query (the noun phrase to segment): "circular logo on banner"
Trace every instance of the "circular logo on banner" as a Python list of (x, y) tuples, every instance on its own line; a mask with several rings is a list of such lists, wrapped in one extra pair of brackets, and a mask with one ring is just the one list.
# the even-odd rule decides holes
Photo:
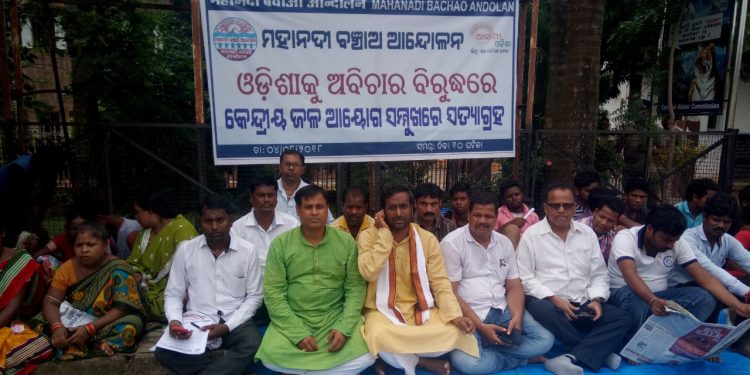
[(672, 268), (674, 264), (674, 258), (671, 256), (665, 256), (663, 259), (663, 263), (665, 267), (670, 268)]
[(500, 34), (496, 33), (493, 27), (490, 23), (486, 22), (478, 22), (473, 25), (470, 30), (470, 34), (478, 43), (483, 44), (487, 43), (491, 41), (500, 36)]
[(251, 57), (258, 45), (258, 39), (256, 31), (249, 22), (239, 18), (233, 17), (222, 20), (216, 27), (212, 35), (212, 41), (217, 51), (224, 57), (233, 61), (241, 61)]

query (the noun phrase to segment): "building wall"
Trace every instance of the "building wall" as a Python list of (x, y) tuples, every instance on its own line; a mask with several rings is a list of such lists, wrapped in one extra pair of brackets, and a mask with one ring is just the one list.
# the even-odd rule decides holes
[[(740, 133), (746, 134), (750, 134), (750, 82), (740, 81), (738, 87), (736, 112), (734, 128), (739, 129)], [(626, 83), (620, 84), (620, 94), (617, 98), (613, 99), (602, 105), (602, 109), (607, 110), (611, 117), (614, 112), (620, 108), (621, 103), (627, 103), (627, 93), (630, 86)], [(694, 121), (701, 122), (700, 131), (714, 130), (708, 128), (708, 116), (688, 116), (686, 119)], [(717, 117), (717, 130), (723, 130), (724, 119), (722, 115)]]
[(739, 129), (740, 133), (746, 134), (750, 134), (750, 82), (746, 82), (740, 81), (738, 87), (737, 100), (737, 105), (734, 128)]

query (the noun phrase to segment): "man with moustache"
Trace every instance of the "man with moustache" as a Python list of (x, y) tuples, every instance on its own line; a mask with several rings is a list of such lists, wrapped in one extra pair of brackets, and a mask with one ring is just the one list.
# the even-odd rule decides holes
[(156, 349), (155, 357), (162, 365), (179, 374), (233, 374), (242, 373), (252, 361), (261, 339), (252, 318), (263, 300), (263, 292), (260, 266), (253, 245), (238, 237), (230, 235), (231, 221), (229, 202), (225, 198), (217, 196), (207, 196), (201, 207), (200, 224), (203, 234), (179, 245), (174, 257), (164, 298), (166, 316), (169, 323), (169, 334), (178, 339), (188, 339), (195, 328), (182, 325), (184, 299), (190, 295), (184, 310), (198, 312), (211, 318), (215, 322), (197, 329), (208, 331), (209, 349), (223, 348), (224, 356), (212, 359), (207, 351), (199, 355), (189, 355), (161, 348)]
[(447, 234), (456, 229), (456, 225), (450, 220), (444, 217), (440, 214), (443, 192), (435, 183), (424, 183), (417, 186), (414, 191), (414, 203), (415, 209), (414, 218), (414, 222), (424, 229), (430, 232), (436, 237), (438, 241), (442, 240)]
[[(750, 254), (739, 241), (727, 233), (736, 214), (732, 196), (724, 193), (719, 193), (708, 200), (703, 208), (704, 220), (701, 226), (687, 229), (681, 237), (692, 249), (702, 267), (722, 282), (725, 287), (735, 295), (747, 301), (750, 299), (750, 287), (739, 280), (722, 268), (726, 265), (728, 261), (732, 261), (746, 272), (750, 272)], [(670, 276), (670, 284), (682, 285), (686, 284), (691, 285), (695, 283), (693, 278), (683, 269), (679, 269)]]
[(365, 294), (365, 283), (358, 270), (356, 246), (353, 237), (343, 232), (326, 226), (328, 207), (322, 187), (308, 185), (299, 190), (295, 196), (297, 212), (302, 225), (280, 235), (272, 242), (267, 259), (264, 283), (265, 299), (271, 320), (256, 357), (263, 361), (264, 366), (274, 371), (286, 374), (309, 374), (332, 375), (356, 374), (368, 367), (374, 362), (362, 337), (361, 330), (362, 321), (361, 312)]
[[(734, 268), (750, 273), (750, 254), (739, 240), (727, 233), (732, 226), (737, 210), (736, 202), (732, 196), (724, 193), (717, 193), (706, 202), (703, 210), (704, 220), (701, 226), (687, 229), (683, 234), (681, 238), (690, 245), (702, 267), (722, 282), (727, 289), (746, 303), (750, 302), (750, 288), (747, 284), (750, 280), (747, 276), (737, 278), (722, 267), (726, 267), (730, 261)], [(683, 269), (673, 273), (670, 278), (670, 285), (675, 284), (679, 286), (693, 286), (697, 284)], [(750, 333), (746, 333), (732, 345), (735, 349), (744, 355), (750, 356)], [(718, 302), (708, 321), (717, 322), (720, 311), (726, 307), (723, 303)], [(732, 322), (736, 325), (745, 320), (743, 316), (735, 316)]]
[(374, 219), (366, 213), (368, 209), (367, 197), (363, 188), (355, 186), (349, 186), (344, 190), (343, 215), (334, 220), (331, 226), (337, 229), (341, 230), (350, 234), (356, 239), (358, 234), (362, 231), (374, 225)]
[[(497, 215), (497, 201), (494, 195), (484, 192), (474, 192), (470, 198), (468, 224), (448, 234), (441, 242), (441, 250), (445, 259), (447, 272), (463, 314), (471, 320), (476, 328), (475, 336), (480, 343), (480, 354), (478, 358), (457, 350), (451, 351), (451, 361), (454, 367), (465, 374), (484, 374), (497, 372), (545, 360), (543, 355), (548, 352), (554, 343), (554, 336), (524, 311), (524, 293), (518, 271), (514, 247), (508, 238), (494, 231)], [(506, 343), (501, 337), (513, 338), (515, 333), (519, 342)]]
[[(604, 302), (609, 298), (609, 279), (596, 234), (588, 226), (572, 220), (577, 206), (572, 186), (553, 183), (546, 189), (544, 205), (545, 218), (527, 230), (522, 237), (517, 250), (519, 271), (526, 295), (526, 308), (532, 316), (562, 342), (567, 353), (545, 361), (545, 368), (558, 375), (583, 374), (584, 365), (597, 372), (604, 365), (611, 369), (618, 369), (622, 359), (616, 354), (622, 346), (621, 341), (630, 329), (632, 321), (624, 310)], [(583, 311), (594, 316), (584, 317), (577, 315)]]
[(264, 271), (268, 250), (272, 241), (282, 233), (298, 226), (300, 222), (297, 218), (280, 211), (276, 211), (278, 186), (275, 180), (269, 176), (262, 176), (250, 183), (250, 196), (251, 212), (236, 220), (232, 226), (232, 234), (244, 239), (252, 244), (258, 254), (261, 270)]
[[(404, 370), (407, 375), (414, 375), (416, 367), (420, 366), (439, 374), (450, 374), (450, 364), (446, 361), (433, 358), (455, 349), (478, 356), (477, 340), (471, 334), (474, 328), (470, 320), (464, 317), (446, 273), (444, 262), (437, 239), (433, 234), (411, 222), (413, 197), (406, 186), (393, 186), (385, 190), (382, 200), (383, 211), (376, 214), (374, 226), (360, 233), (357, 242), (359, 250), (359, 271), (369, 283), (364, 307), (365, 323), (364, 336), (371, 354), (376, 355), (392, 366)], [(376, 365), (376, 373), (385, 374), (383, 364)]]
[[(299, 190), (309, 184), (301, 179), (305, 169), (305, 157), (298, 150), (288, 149), (283, 151), (280, 156), (279, 171), (280, 177), (277, 182), (278, 186), (278, 196), (276, 209), (293, 217), (297, 217), (296, 205), (294, 197)], [(329, 209), (327, 216), (327, 223), (331, 223), (334, 219)]]

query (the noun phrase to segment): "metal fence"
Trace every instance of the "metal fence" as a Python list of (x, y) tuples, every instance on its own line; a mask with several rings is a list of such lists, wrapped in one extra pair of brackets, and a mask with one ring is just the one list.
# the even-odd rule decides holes
[[(735, 130), (724, 132), (678, 132), (656, 131), (643, 132), (631, 131), (563, 131), (539, 130), (531, 134), (525, 132), (522, 138), (524, 143), (529, 141), (533, 146), (523, 155), (525, 168), (524, 178), (528, 196), (538, 198), (542, 187), (546, 182), (545, 149), (549, 147), (566, 148), (579, 152), (580, 148), (554, 142), (561, 138), (586, 139), (591, 145), (585, 149), (592, 154), (582, 156), (576, 153), (563, 153), (571, 163), (575, 163), (575, 171), (596, 170), (603, 178), (604, 184), (613, 189), (622, 192), (624, 183), (631, 177), (639, 177), (648, 182), (651, 190), (650, 204), (673, 204), (682, 200), (687, 184), (692, 180), (698, 178), (712, 178), (725, 191), (731, 191), (737, 133)], [(591, 161), (588, 163), (580, 163), (581, 159)]]
[[(194, 215), (202, 195), (211, 192), (225, 195), (233, 201), (241, 213), (249, 210), (249, 183), (260, 175), (277, 175), (276, 165), (213, 166), (209, 128), (188, 124), (46, 124), (37, 123), (5, 124), (0, 128), (0, 163), (5, 165), (23, 154), (33, 154), (32, 168), (26, 172), (23, 182), (27, 196), (21, 198), (4, 194), (2, 206), (14, 205), (30, 211), (35, 222), (42, 223), (51, 234), (62, 230), (65, 208), (75, 201), (98, 202), (100, 206), (127, 216), (132, 216), (132, 203), (137, 195), (169, 188), (177, 199), (180, 211)], [(723, 188), (730, 188), (736, 132), (681, 133), (592, 131), (587, 133), (566, 132), (593, 141), (591, 165), (577, 164), (576, 170), (595, 169), (605, 176), (607, 185), (620, 191), (624, 180), (631, 176), (642, 177), (651, 183), (654, 202), (674, 203), (680, 200), (686, 185), (692, 178), (707, 177), (719, 181)], [(482, 189), (496, 192), (501, 181), (510, 177), (512, 159), (468, 159), (391, 162), (317, 164), (309, 165), (303, 178), (328, 190), (333, 212), (337, 213), (343, 187), (350, 185), (371, 187), (376, 196), (382, 186), (396, 182), (412, 185), (427, 181), (435, 183), (446, 190), (454, 183), (463, 180)], [(548, 178), (545, 156), (545, 149), (564, 146), (549, 141), (561, 132), (538, 130), (532, 133), (525, 131), (521, 134), (521, 181), (532, 204), (538, 203), (541, 191)], [(371, 199), (375, 208), (379, 200)]]

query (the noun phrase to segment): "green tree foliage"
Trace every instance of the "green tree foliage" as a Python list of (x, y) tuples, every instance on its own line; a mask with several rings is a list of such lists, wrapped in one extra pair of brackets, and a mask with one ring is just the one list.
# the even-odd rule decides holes
[(619, 85), (629, 81), (635, 90), (640, 90), (640, 83), (644, 74), (653, 73), (654, 68), (659, 66), (659, 43), (665, 16), (665, 0), (638, 0), (626, 1), (608, 0), (606, 3), (601, 52), (602, 72), (600, 90), (600, 103), (619, 96)]
[(193, 118), (191, 34), (189, 12), (176, 12), (131, 8), (121, 5), (133, 1), (126, 1), (113, 6), (66, 6), (56, 9), (57, 17), (64, 33), (70, 57), (74, 59), (72, 91), (97, 107), (88, 107), (86, 116), (93, 120), (124, 122), (191, 122)]
[[(108, 143), (108, 155), (115, 209), (128, 211), (134, 195), (170, 186), (178, 194), (190, 196), (184, 209), (192, 209), (198, 190), (175, 173), (118, 136), (106, 136), (99, 123), (194, 123), (193, 72), (190, 11), (186, 10), (170, 11), (138, 8), (135, 1), (129, 0), (102, 4), (106, 5), (67, 4), (51, 8), (45, 0), (31, 0), (24, 5), (25, 16), (34, 23), (43, 24), (52, 17), (62, 31), (61, 36), (68, 48), (60, 54), (67, 54), (72, 61), (71, 86), (64, 89), (73, 95), (77, 113), (76, 120), (89, 123), (73, 132), (73, 155), (68, 155), (74, 162), (72, 173), (77, 196), (92, 194), (94, 199), (105, 200), (106, 182), (103, 144)], [(129, 127), (116, 130), (187, 174), (197, 178), (199, 165), (196, 161), (198, 131), (194, 129), (154, 127)], [(209, 183), (216, 191), (224, 188), (224, 179), (215, 168), (208, 168)], [(173, 2), (179, 5), (190, 4), (185, 0)]]

